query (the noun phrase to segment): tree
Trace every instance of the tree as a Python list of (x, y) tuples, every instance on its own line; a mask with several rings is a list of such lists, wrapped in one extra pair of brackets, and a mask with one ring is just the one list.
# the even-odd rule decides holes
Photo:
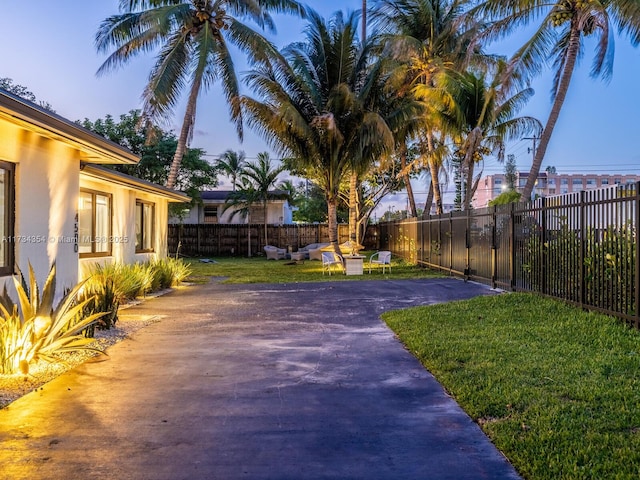
[(279, 175), (284, 171), (284, 166), (274, 167), (267, 152), (262, 152), (257, 155), (257, 161), (248, 163), (245, 167), (242, 173), (243, 181), (251, 186), (253, 197), (256, 201), (262, 204), (264, 215), (264, 244), (268, 245), (267, 227), (268, 223), (267, 212), (267, 208), (269, 200), (282, 197), (284, 195), (274, 192)]
[(459, 158), (463, 174), (464, 185), (463, 210), (469, 210), (480, 177), (474, 178), (474, 168), (487, 154), (495, 154), (499, 162), (504, 161), (505, 141), (517, 139), (529, 133), (538, 134), (542, 127), (537, 119), (528, 116), (516, 117), (519, 111), (533, 94), (533, 89), (528, 88), (512, 93), (511, 89), (513, 85), (507, 77), (510, 71), (510, 66), (507, 62), (499, 60), (490, 79), (483, 73), (469, 71), (462, 73), (450, 73), (446, 76), (449, 81), (443, 84), (445, 92), (450, 96), (450, 108), (442, 117), (447, 119), (443, 123), (456, 141), (456, 153)]
[(514, 55), (515, 69), (524, 78), (530, 78), (540, 73), (550, 59), (553, 63), (555, 74), (551, 95), (552, 107), (539, 140), (534, 159), (523, 192), (523, 198), (530, 198), (552, 135), (569, 88), (577, 62), (585, 53), (585, 45), (593, 45), (593, 41), (585, 44), (584, 39), (591, 38), (595, 43), (595, 54), (591, 69), (591, 76), (609, 80), (612, 74), (614, 54), (613, 28), (628, 36), (634, 47), (640, 43), (640, 2), (625, 0), (564, 0), (556, 2), (489, 0), (471, 10), (471, 16), (486, 18), (493, 21), (493, 26), (485, 31), (483, 37), (488, 40), (503, 37), (527, 24), (534, 23), (538, 26), (532, 36)]
[(196, 116), (197, 97), (215, 82), (220, 82), (224, 96), (229, 104), (231, 119), (235, 123), (238, 134), (242, 139), (242, 116), (238, 102), (239, 86), (229, 45), (234, 45), (247, 55), (250, 61), (262, 59), (273, 47), (264, 37), (240, 20), (247, 19), (261, 28), (276, 31), (270, 13), (304, 13), (303, 7), (295, 0), (121, 0), (120, 9), (122, 13), (108, 17), (101, 24), (95, 38), (96, 49), (102, 53), (115, 49), (97, 71), (102, 74), (129, 61), (133, 56), (161, 47), (143, 95), (145, 117), (153, 121), (168, 117), (176, 106), (184, 89), (188, 89), (188, 99), (175, 153), (167, 181), (167, 187), (172, 188), (176, 185), (179, 166), (192, 135)]
[[(422, 115), (422, 132), (415, 135), (415, 139), (425, 144), (423, 150), (425, 154), (416, 158), (421, 162), (426, 161), (432, 181), (431, 187), (438, 215), (442, 213), (442, 197), (439, 181), (439, 173), (442, 166), (443, 152), (438, 146), (445, 143), (436, 138), (439, 127), (439, 107), (432, 97), (436, 86), (434, 82), (435, 77), (443, 71), (460, 69), (470, 62), (481, 63), (484, 57), (473, 41), (473, 28), (461, 29), (460, 19), (464, 2), (456, 0), (377, 0), (372, 11), (373, 21), (385, 34), (388, 55), (397, 59), (400, 65), (396, 73), (398, 83), (397, 92), (403, 95), (414, 95), (424, 102), (425, 109)], [(426, 206), (425, 210), (429, 211), (431, 206)]]
[(266, 61), (261, 62), (245, 78), (258, 97), (242, 96), (242, 105), (248, 122), (278, 152), (289, 157), (296, 170), (315, 182), (324, 191), (328, 212), (329, 240), (337, 252), (337, 210), (341, 185), (351, 171), (353, 158), (369, 158), (393, 143), (393, 138), (383, 119), (373, 110), (369, 110), (352, 87), (357, 79), (365, 79), (356, 76), (362, 69), (366, 57), (358, 55), (353, 43), (357, 17), (351, 13), (347, 18), (339, 11), (327, 23), (315, 12), (309, 8), (307, 15), (309, 22), (305, 41), (293, 44)]
[(48, 102), (38, 101), (34, 93), (30, 91), (27, 87), (13, 83), (13, 79), (6, 77), (2, 77), (0, 80), (0, 89), (4, 90), (12, 94), (20, 97), (37, 104), (41, 107), (54, 113), (56, 112)]
[(231, 178), (233, 191), (237, 190), (236, 189), (238, 176), (241, 174), (246, 164), (246, 157), (244, 151), (235, 152), (231, 150), (226, 150), (221, 156), (216, 165), (222, 172)]
[[(128, 113), (120, 115), (118, 122), (110, 114), (104, 118), (93, 121), (86, 119), (80, 123), (83, 127), (95, 132), (127, 148), (140, 157), (139, 163), (135, 165), (119, 165), (110, 167), (120, 172), (158, 184), (164, 184), (167, 180), (174, 153), (177, 147), (177, 141), (174, 134), (148, 124), (144, 125), (140, 121), (142, 113), (138, 110), (132, 110)], [(177, 177), (175, 187), (191, 196), (193, 203), (200, 201), (200, 191), (217, 187), (217, 169), (204, 159), (204, 151), (200, 149), (187, 149)], [(149, 134), (148, 129), (153, 129), (153, 135)], [(154, 141), (147, 141), (150, 136)]]

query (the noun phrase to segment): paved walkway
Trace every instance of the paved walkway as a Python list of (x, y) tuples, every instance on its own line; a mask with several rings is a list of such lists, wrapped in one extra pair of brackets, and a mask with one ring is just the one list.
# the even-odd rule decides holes
[(236, 479), (518, 479), (518, 475), (478, 428), (407, 351), (379, 319), (379, 314), (385, 310), (488, 294), (488, 288), (451, 279), (403, 280), (276, 285), (222, 285), (214, 283), (179, 290), (127, 310), (126, 314), (161, 315), (163, 320), (136, 333), (133, 337), (110, 348), (110, 360), (97, 363), (86, 363), (0, 411), (0, 479), (147, 479), (151, 480)]

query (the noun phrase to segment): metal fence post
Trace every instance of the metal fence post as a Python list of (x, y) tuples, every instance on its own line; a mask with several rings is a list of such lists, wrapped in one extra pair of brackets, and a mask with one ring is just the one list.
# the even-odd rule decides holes
[(585, 280), (586, 272), (585, 261), (586, 239), (586, 193), (584, 190), (580, 192), (580, 254), (579, 258), (580, 264), (580, 276), (579, 280), (580, 284), (579, 295), (579, 306), (584, 309), (586, 297), (586, 284)]
[(543, 294), (546, 294), (548, 290), (547, 285), (547, 253), (545, 250), (545, 246), (547, 242), (547, 221), (546, 217), (547, 213), (546, 208), (546, 197), (542, 197), (540, 210), (541, 214), (541, 227), (542, 231), (541, 252), (541, 263), (540, 267), (541, 271), (540, 273), (541, 283), (541, 290)]
[(515, 203), (510, 203), (510, 236), (509, 253), (510, 261), (510, 282), (511, 290), (514, 291), (516, 290), (516, 248), (515, 244), (516, 240), (515, 215)]
[(634, 227), (635, 253), (634, 266), (635, 270), (634, 281), (635, 282), (634, 289), (634, 299), (635, 303), (634, 308), (634, 322), (635, 328), (640, 328), (640, 240), (638, 234), (638, 230), (640, 227), (640, 182), (636, 182), (634, 209), (635, 207), (635, 223)]

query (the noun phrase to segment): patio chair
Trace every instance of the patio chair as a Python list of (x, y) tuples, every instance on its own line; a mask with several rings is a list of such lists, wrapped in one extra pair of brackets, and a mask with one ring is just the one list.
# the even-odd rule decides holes
[(340, 267), (340, 269), (344, 271), (344, 265), (343, 260), (341, 256), (334, 252), (322, 252), (322, 268), (323, 276), (326, 270), (330, 276), (331, 274), (331, 270), (332, 266), (336, 265)]
[(281, 249), (271, 245), (266, 245), (264, 248), (266, 255), (267, 260), (281, 260), (286, 258), (286, 249)]
[(372, 264), (382, 265), (382, 273), (384, 274), (387, 267), (389, 268), (389, 271), (391, 271), (391, 251), (379, 251), (373, 254), (372, 254), (369, 260), (369, 273), (371, 273)]

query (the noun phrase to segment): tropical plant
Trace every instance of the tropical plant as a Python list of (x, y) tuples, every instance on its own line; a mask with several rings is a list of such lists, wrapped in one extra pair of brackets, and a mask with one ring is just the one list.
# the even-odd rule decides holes
[(327, 22), (309, 8), (306, 14), (309, 20), (305, 41), (293, 44), (285, 48), (281, 54), (273, 54), (268, 60), (262, 61), (246, 77), (248, 85), (256, 92), (257, 99), (243, 95), (241, 102), (249, 122), (270, 144), (279, 153), (291, 157), (291, 162), (305, 177), (314, 181), (323, 191), (327, 202), (329, 233), (329, 241), (338, 252), (337, 223), (337, 210), (341, 185), (351, 171), (353, 159), (372, 158), (380, 151), (393, 146), (393, 138), (384, 120), (362, 100), (365, 89), (370, 51), (368, 47), (359, 48), (356, 42), (357, 15), (353, 13), (346, 17), (339, 11)]
[(94, 341), (82, 335), (82, 331), (94, 324), (103, 316), (105, 312), (98, 312), (84, 317), (80, 315), (90, 299), (77, 303), (76, 300), (85, 283), (80, 283), (67, 293), (54, 309), (53, 304), (55, 293), (56, 268), (53, 264), (40, 294), (33, 269), (29, 264), (29, 283), (25, 282), (21, 272), (13, 278), (19, 304), (12, 304), (8, 309), (6, 300), (0, 303), (0, 374), (10, 374), (20, 372), (27, 375), (31, 365), (40, 360), (47, 362), (57, 362), (61, 353), (84, 350), (104, 353), (89, 345)]
[[(444, 144), (443, 138), (438, 139), (440, 103), (432, 95), (438, 93), (434, 81), (438, 74), (451, 70), (461, 70), (469, 63), (481, 65), (485, 62), (486, 58), (473, 42), (474, 25), (462, 30), (459, 21), (465, 2), (456, 0), (377, 0), (371, 11), (372, 22), (380, 29), (386, 48), (386, 55), (393, 57), (399, 62), (395, 75), (396, 90), (398, 95), (414, 95), (423, 102), (425, 109), (421, 116), (422, 124), (418, 132), (413, 134), (413, 139), (423, 144), (421, 150), (425, 153), (415, 158), (419, 165), (404, 166), (404, 172), (424, 166), (425, 160), (430, 172), (432, 190), (437, 213), (442, 214), (442, 194), (439, 180), (445, 152), (438, 146)], [(407, 148), (407, 144), (412, 138), (411, 132), (405, 132), (402, 149)], [(430, 205), (425, 207), (426, 212), (430, 210)]]
[(191, 273), (191, 269), (189, 265), (185, 263), (182, 259), (175, 259), (167, 256), (166, 258), (154, 260), (150, 264), (153, 277), (152, 288), (154, 290), (162, 289), (180, 285)]
[(257, 161), (248, 163), (245, 167), (242, 173), (243, 177), (253, 186), (252, 190), (254, 198), (261, 204), (263, 213), (264, 239), (264, 245), (268, 245), (268, 239), (267, 228), (268, 222), (267, 209), (269, 201), (278, 198), (286, 196), (282, 193), (274, 190), (278, 180), (278, 176), (285, 170), (284, 166), (274, 166), (267, 152), (262, 152), (257, 155)]
[(469, 70), (463, 73), (449, 72), (441, 82), (441, 86), (449, 96), (450, 110), (442, 113), (442, 126), (456, 142), (455, 153), (460, 161), (464, 185), (463, 210), (469, 210), (480, 177), (474, 177), (474, 166), (483, 160), (485, 155), (494, 154), (499, 162), (504, 162), (505, 142), (520, 138), (527, 134), (538, 135), (542, 128), (539, 120), (527, 116), (517, 117), (516, 115), (534, 93), (533, 89), (528, 88), (512, 93), (511, 88), (513, 83), (504, 78), (509, 74), (510, 66), (507, 62), (499, 60), (490, 78), (483, 73)]
[(238, 101), (239, 87), (229, 45), (234, 45), (249, 57), (250, 61), (261, 60), (273, 47), (265, 38), (241, 21), (247, 19), (261, 28), (276, 31), (271, 13), (291, 13), (304, 14), (304, 8), (294, 0), (120, 0), (120, 14), (108, 17), (101, 24), (95, 38), (96, 48), (100, 53), (115, 49), (97, 71), (102, 74), (129, 61), (133, 56), (161, 47), (144, 92), (144, 116), (153, 120), (167, 117), (176, 106), (184, 89), (188, 89), (188, 99), (176, 150), (167, 181), (167, 187), (174, 188), (184, 152), (192, 135), (196, 116), (196, 106), (198, 95), (219, 80), (223, 93), (230, 107), (231, 120), (235, 123), (238, 134), (242, 139), (242, 116)]
[(237, 186), (237, 178), (241, 175), (246, 163), (245, 151), (240, 151), (236, 152), (231, 149), (227, 150), (221, 155), (216, 164), (219, 169), (225, 174), (231, 178), (232, 184), (232, 190), (235, 191)]
[[(533, 23), (538, 27), (531, 37), (514, 55), (514, 71), (526, 79), (540, 73), (550, 60), (553, 64), (555, 73), (551, 94), (552, 106), (538, 144), (532, 166), (522, 193), (525, 198), (530, 198), (550, 140), (561, 111), (576, 66), (588, 46), (595, 45), (595, 53), (590, 73), (592, 77), (599, 77), (609, 81), (612, 75), (614, 55), (614, 28), (628, 37), (635, 47), (640, 43), (640, 2), (624, 0), (563, 0), (554, 2), (495, 0), (488, 0), (471, 9), (470, 15), (476, 18), (482, 18), (493, 22), (491, 27), (484, 30), (483, 36), (487, 41), (503, 37), (514, 31), (520, 31), (522, 26)], [(585, 39), (594, 39), (588, 43)]]

